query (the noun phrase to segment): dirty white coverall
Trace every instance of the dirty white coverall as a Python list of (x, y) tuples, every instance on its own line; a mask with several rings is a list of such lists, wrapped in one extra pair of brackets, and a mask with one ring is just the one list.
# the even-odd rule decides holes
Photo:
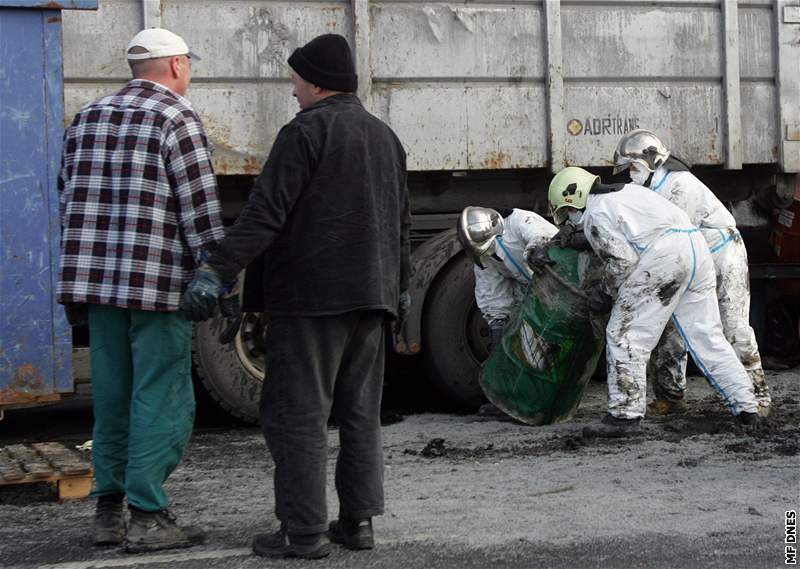
[(734, 415), (758, 411), (752, 385), (747, 373), (723, 333), (715, 291), (716, 279), (711, 254), (700, 232), (681, 209), (642, 186), (627, 184), (619, 191), (589, 196), (582, 220), (585, 234), (592, 248), (604, 260), (603, 287), (615, 300), (606, 330), (609, 398), (609, 414), (621, 418), (643, 417), (646, 409), (646, 364), (671, 316), (695, 361)]
[(475, 296), (478, 307), (487, 323), (491, 326), (493, 322), (509, 320), (517, 304), (522, 301), (530, 281), (532, 273), (524, 259), (524, 251), (546, 243), (557, 232), (557, 228), (536, 213), (520, 209), (514, 209), (511, 214), (504, 219), (504, 233), (497, 238), (496, 256), (484, 258), (483, 262), (485, 269), (475, 266)]
[[(749, 324), (750, 298), (747, 252), (733, 216), (707, 186), (688, 171), (671, 171), (660, 165), (651, 178), (650, 189), (671, 202), (687, 213), (693, 225), (699, 228), (711, 252), (716, 274), (716, 290), (723, 332), (750, 377), (758, 403), (763, 407), (769, 407), (771, 399), (765, 379), (754, 331)], [(674, 325), (668, 325), (650, 361), (649, 376), (654, 379), (654, 390), (657, 398), (678, 400), (684, 394), (687, 357), (687, 350), (679, 332)]]

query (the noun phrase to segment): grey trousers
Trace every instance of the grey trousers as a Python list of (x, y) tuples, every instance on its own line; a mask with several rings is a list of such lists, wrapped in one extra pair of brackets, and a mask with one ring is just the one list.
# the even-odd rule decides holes
[(270, 321), (266, 336), (267, 373), (262, 390), (260, 408), (263, 433), (275, 464), (274, 483), (276, 515), (288, 533), (298, 535), (320, 533), (327, 530), (326, 480), (328, 453), (328, 419), (332, 414), (339, 428), (340, 448), (336, 466), (336, 488), (339, 500), (339, 517), (361, 519), (383, 514), (383, 458), (380, 413), (385, 357), (384, 332), (385, 311), (352, 311), (340, 315), (316, 317), (275, 317)]

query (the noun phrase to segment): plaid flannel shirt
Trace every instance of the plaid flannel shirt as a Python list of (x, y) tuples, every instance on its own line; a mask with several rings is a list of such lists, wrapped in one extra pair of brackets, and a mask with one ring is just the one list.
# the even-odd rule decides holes
[(211, 149), (200, 120), (188, 101), (159, 84), (143, 80), (132, 80), (120, 91), (88, 105), (79, 112), (65, 133), (61, 172), (58, 185), (62, 231), (60, 269), (57, 297), (59, 303), (90, 303), (153, 311), (177, 311), (181, 292), (191, 277), (203, 250), (212, 249), (224, 236), (217, 185), (211, 162)]

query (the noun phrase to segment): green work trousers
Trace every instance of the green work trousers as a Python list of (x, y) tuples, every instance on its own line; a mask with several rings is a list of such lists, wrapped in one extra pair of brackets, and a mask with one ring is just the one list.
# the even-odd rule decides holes
[(93, 399), (94, 405), (93, 458), (95, 473), (94, 496), (125, 493), (129, 504), (141, 510), (152, 512), (165, 508), (170, 504), (162, 485), (180, 461), (191, 434), (195, 405), (191, 375), (191, 323), (179, 312), (153, 312), (100, 305), (89, 305), (89, 318)]

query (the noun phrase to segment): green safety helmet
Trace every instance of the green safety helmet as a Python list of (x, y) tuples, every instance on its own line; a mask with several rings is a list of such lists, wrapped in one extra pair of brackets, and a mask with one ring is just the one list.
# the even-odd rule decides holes
[(557, 225), (562, 225), (566, 220), (569, 207), (580, 210), (585, 208), (589, 194), (596, 183), (600, 182), (600, 177), (578, 167), (566, 167), (556, 174), (550, 183), (548, 196), (552, 215)]
[(498, 211), (489, 208), (469, 206), (462, 211), (457, 224), (457, 236), (464, 250), (474, 263), (482, 269), (484, 268), (482, 257), (491, 256), (495, 251), (497, 237), (503, 234), (504, 228), (503, 218)]

